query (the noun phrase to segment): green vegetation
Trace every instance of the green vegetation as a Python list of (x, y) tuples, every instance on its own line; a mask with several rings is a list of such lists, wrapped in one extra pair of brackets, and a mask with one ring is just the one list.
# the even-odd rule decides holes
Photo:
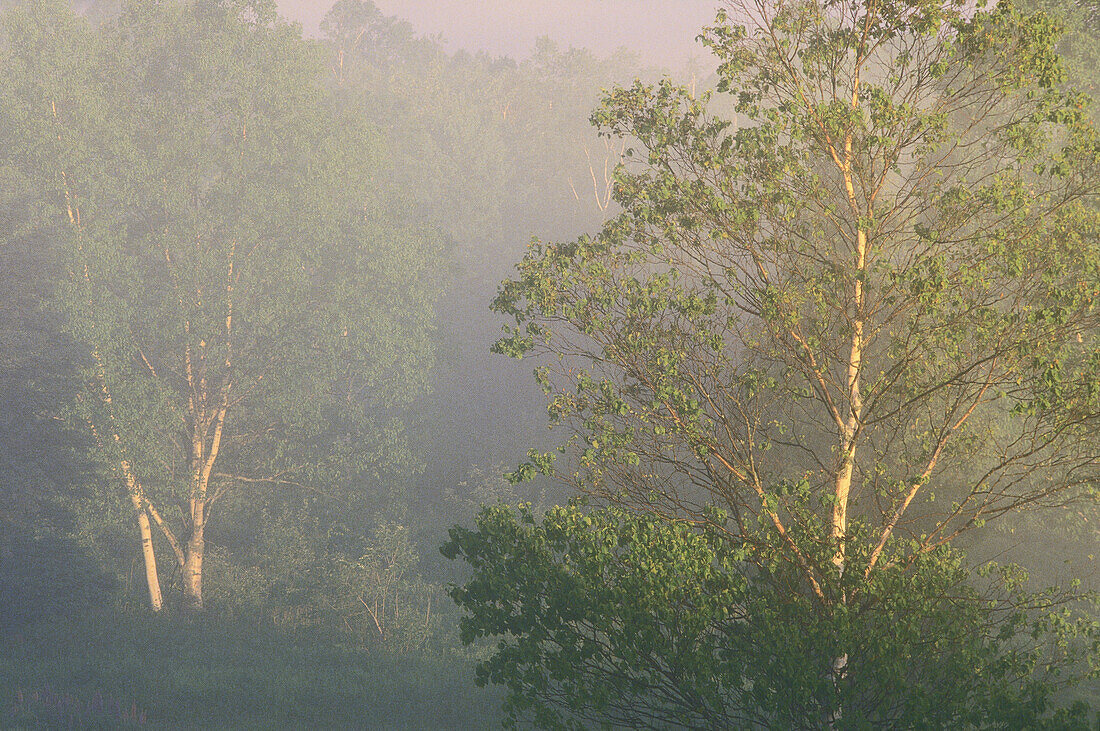
[[(614, 88), (592, 118), (604, 135), (629, 144), (613, 195), (622, 210), (596, 234), (565, 243), (535, 243), (493, 304), (513, 321), (494, 349), (512, 357), (535, 356), (552, 423), (567, 431), (557, 454), (532, 450), (513, 478), (546, 475), (627, 513), (553, 514), (541, 529), (522, 530), (504, 513), (483, 513), (477, 535), (455, 531), (445, 550), (472, 563), (476, 579), (452, 595), (469, 613), (462, 638), (500, 637), (479, 678), (508, 686), (511, 705), (554, 727), (577, 718), (609, 723), (857, 728), (920, 722), (936, 727), (1033, 726), (1046, 708), (1062, 658), (1042, 659), (1046, 645), (1075, 648), (1064, 662), (1085, 677), (1096, 677), (1100, 632), (1090, 619), (1044, 616), (1048, 604), (1073, 603), (1077, 580), (1043, 598), (1009, 594), (986, 603), (963, 582), (971, 570), (950, 547), (958, 537), (1023, 511), (1093, 501), (1098, 495), (1100, 224), (1096, 202), (1100, 147), (1084, 94), (1066, 83), (1054, 20), (1001, 2), (989, 10), (936, 0), (899, 4), (774, 1), (723, 9), (702, 38), (719, 59), (717, 93), (696, 94), (669, 81)], [(727, 117), (713, 100), (728, 93), (735, 115)], [(647, 550), (660, 544), (667, 577)], [(639, 571), (657, 585), (632, 584)]]
[[(541, 727), (564, 728), (611, 723), (622, 727), (755, 728), (907, 728), (915, 718), (926, 728), (1084, 728), (1091, 718), (1084, 703), (1061, 709), (1051, 703), (1053, 694), (1074, 679), (1074, 666), (1100, 646), (1100, 633), (1087, 617), (1051, 604), (1051, 594), (1027, 595), (1019, 572), (988, 567), (976, 583), (961, 556), (946, 547), (896, 554), (871, 583), (849, 588), (849, 600), (822, 608), (809, 593), (792, 591), (800, 583), (799, 570), (783, 557), (783, 545), (762, 534), (749, 546), (725, 515), (714, 512), (706, 524), (677, 523), (616, 508), (590, 511), (576, 504), (552, 509), (540, 522), (527, 509), (489, 508), (478, 517), (476, 532), (455, 527), (443, 551), (470, 563), (475, 578), (451, 594), (468, 613), (461, 623), (463, 641), (500, 636), (495, 652), (478, 666), (478, 684), (503, 684), (509, 692), (505, 708), (511, 723), (532, 719)], [(837, 679), (826, 670), (843, 653), (849, 671)]]
[[(10, 123), (12, 163), (44, 205), (38, 226), (28, 234), (55, 245), (70, 275), (46, 306), (63, 313), (65, 331), (82, 353), (75, 374), (81, 386), (69, 416), (75, 427), (90, 432), (95, 459), (126, 484), (144, 542), (150, 595), (154, 610), (162, 605), (149, 522), (164, 537), (183, 577), (188, 602), (201, 609), (206, 530), (224, 501), (250, 484), (327, 484), (384, 480), (389, 474), (412, 469), (395, 411), (424, 389), (428, 361), (438, 242), (385, 212), (387, 191), (370, 180), (379, 167), (376, 138), (362, 122), (336, 115), (319, 82), (320, 62), (288, 28), (256, 9), (252, 20), (232, 6), (135, 5), (95, 33), (58, 7), (8, 15), (6, 109), (30, 113)], [(187, 503), (182, 515), (169, 508), (176, 502)]]
[[(1100, 696), (1100, 629), (1088, 612), (1097, 574), (1100, 389), (1100, 144), (1093, 126), (1097, 13), (1091, 4), (774, 1), (723, 11), (703, 34), (718, 72), (683, 87), (624, 53), (608, 57), (543, 41), (524, 60), (450, 51), (364, 0), (337, 1), (312, 40), (279, 18), (273, 0), (0, 0), (0, 727), (290, 727), (477, 728), (501, 724), (756, 727), (1088, 727)], [(525, 385), (531, 362), (544, 395)]]
[[(301, 632), (275, 627), (269, 620), (161, 617), (135, 611), (121, 617), (103, 612), (28, 627), (0, 641), (0, 687), (4, 688), (3, 714), (16, 704), (16, 691), (27, 694), (47, 688), (87, 703), (99, 693), (128, 710), (134, 704), (147, 715), (144, 725), (153, 728), (350, 728), (377, 727), (401, 729), (470, 728), (493, 724), (497, 704), (492, 695), (475, 691), (466, 660), (440, 654), (396, 654), (350, 646), (316, 628)], [(8, 729), (15, 719), (0, 714), (0, 724)]]

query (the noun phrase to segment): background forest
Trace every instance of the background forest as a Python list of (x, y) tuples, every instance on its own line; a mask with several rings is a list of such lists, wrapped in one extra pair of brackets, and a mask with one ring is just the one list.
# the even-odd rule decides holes
[[(523, 60), (451, 51), (365, 0), (340, 0), (324, 18), (319, 39), (307, 39), (263, 0), (210, 3), (6, 0), (0, 8), (0, 726), (327, 727), (475, 728), (500, 724), (503, 692), (474, 687), (474, 667), (490, 658), (493, 642), (459, 630), (459, 603), (476, 615), (470, 596), (446, 589), (472, 575), (440, 554), (442, 544), (481, 571), (470, 535), (448, 529), (472, 525), (483, 505), (530, 503), (529, 523), (576, 496), (575, 485), (541, 476), (512, 485), (504, 476), (534, 455), (513, 477), (539, 472), (538, 455), (562, 440), (546, 432), (546, 401), (527, 364), (490, 354), (505, 319), (488, 308), (531, 240), (570, 241), (619, 214), (615, 170), (642, 133), (602, 137), (589, 121), (607, 89), (670, 75), (696, 98), (720, 83), (712, 72), (645, 68), (635, 55), (562, 48), (546, 38)], [(1045, 512), (1021, 511), (957, 542), (975, 564), (1017, 562), (1031, 573), (1032, 585), (1097, 589), (1100, 511), (1087, 499)], [(1033, 2), (1066, 26), (1059, 44), (1072, 83), (1096, 97), (1100, 12), (1089, 3)], [(1049, 707), (1100, 701), (1096, 678), (1053, 695)], [(513, 693), (509, 708), (522, 721), (561, 722), (556, 716), (525, 716)], [(1059, 717), (1064, 725), (1092, 723), (1081, 713)], [(716, 97), (713, 109), (733, 115), (733, 101)], [(518, 312), (504, 289), (497, 310)]]

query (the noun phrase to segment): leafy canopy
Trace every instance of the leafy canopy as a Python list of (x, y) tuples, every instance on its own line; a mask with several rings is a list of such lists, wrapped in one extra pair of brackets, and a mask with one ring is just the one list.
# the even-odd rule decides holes
[(1062, 504), (1096, 484), (1100, 362), (1097, 348), (1100, 258), (1096, 209), (1098, 146), (1082, 95), (1063, 86), (1056, 24), (1040, 13), (1024, 14), (1009, 3), (975, 11), (961, 4), (792, 2), (738, 4), (702, 36), (720, 60), (719, 95), (696, 97), (669, 81), (614, 89), (592, 117), (604, 133), (634, 141), (617, 179), (616, 198), (623, 211), (596, 235), (564, 243), (535, 243), (493, 305), (514, 320), (495, 350), (511, 356), (539, 356), (538, 379), (548, 394), (551, 422), (568, 425), (567, 466), (535, 453), (515, 477), (550, 471), (581, 491), (672, 517), (705, 519), (704, 506), (719, 504), (747, 536), (760, 519), (781, 535), (814, 535), (833, 544), (833, 567), (813, 565), (791, 539), (788, 558), (821, 597), (854, 538), (851, 522), (867, 523), (861, 570), (871, 573), (890, 540), (901, 534), (931, 551), (964, 531), (1018, 509)]

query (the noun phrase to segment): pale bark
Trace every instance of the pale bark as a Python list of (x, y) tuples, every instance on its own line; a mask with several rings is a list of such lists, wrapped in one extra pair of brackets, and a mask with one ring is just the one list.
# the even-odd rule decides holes
[[(163, 602), (149, 520), (146, 508), (150, 506), (129, 460), (124, 458), (119, 460), (119, 468), (123, 476), (127, 494), (134, 508), (139, 528), (139, 538), (142, 548), (144, 568), (151, 609), (156, 613), (162, 608)], [(97, 364), (97, 378), (103, 402), (113, 426), (114, 418), (111, 395), (106, 383), (104, 369), (97, 350), (92, 352)], [(89, 419), (87, 423), (100, 449), (105, 449), (99, 432), (94, 423)], [(117, 448), (121, 449), (121, 440), (117, 430), (112, 427), (112, 437)]]
[[(857, 237), (857, 268), (853, 305), (856, 313), (852, 322), (852, 331), (847, 368), (847, 381), (849, 410), (840, 435), (838, 464), (834, 481), (834, 502), (830, 524), (831, 536), (836, 545), (833, 561), (842, 575), (844, 570), (846, 555), (844, 540), (847, 531), (849, 506), (857, 448), (857, 441), (862, 415), (862, 403), (860, 377), (864, 345), (863, 338), (863, 289), (862, 278), (866, 265), (866, 232), (860, 227)], [(850, 170), (845, 170), (845, 183), (851, 187)]]
[(152, 611), (159, 612), (163, 606), (163, 601), (156, 562), (149, 518), (143, 508), (140, 496), (132, 490), (129, 495), (136, 511), (143, 556), (146, 582)]
[(183, 589), (186, 608), (193, 611), (202, 611), (204, 608), (202, 590), (202, 576), (204, 555), (205, 551), (204, 526), (200, 526), (193, 528), (192, 534), (187, 543), (186, 559), (183, 569)]
[(183, 549), (184, 557), (182, 564), (184, 601), (188, 609), (200, 612), (204, 607), (202, 592), (202, 574), (205, 549), (205, 528), (210, 504), (209, 481), (220, 450), (228, 399), (228, 388), (223, 390), (222, 405), (214, 414), (212, 434), (208, 444), (205, 436), (208, 431), (209, 422), (201, 418), (192, 426), (192, 480), (189, 517), (191, 532)]
[[(852, 304), (851, 337), (847, 362), (846, 384), (849, 405), (848, 414), (841, 430), (839, 462), (834, 483), (834, 502), (831, 519), (830, 532), (835, 545), (833, 562), (838, 571), (838, 580), (842, 582), (846, 564), (846, 543), (849, 505), (863, 410), (860, 378), (864, 351), (865, 297), (863, 282), (867, 271), (869, 244), (864, 213), (869, 214), (873, 197), (864, 208), (858, 199), (853, 176), (853, 136), (850, 130), (845, 137), (842, 161), (833, 146), (830, 151), (841, 172), (851, 214), (856, 217), (855, 264)], [(860, 73), (870, 19), (873, 7), (868, 9), (853, 76), (850, 103), (854, 111), (859, 105)], [(848, 655), (845, 651), (834, 658), (830, 670), (831, 679), (837, 691), (848, 670)], [(842, 718), (842, 708), (838, 705), (830, 715), (829, 724), (832, 728)], [(846, 591), (840, 589), (840, 602), (847, 604)]]
[[(119, 465), (125, 481), (128, 495), (135, 509), (138, 526), (151, 609), (158, 613), (164, 605), (157, 568), (149, 518), (145, 511), (146, 497), (129, 460), (122, 458)], [(112, 398), (106, 379), (106, 371), (98, 349), (93, 349), (92, 353), (96, 366), (97, 383), (103, 404), (106, 408), (111, 425), (111, 435), (117, 448), (122, 448), (114, 414)], [(68, 222), (76, 235), (78, 250), (83, 254), (82, 238), (83, 234), (79, 208), (75, 204), (66, 171), (59, 170)], [(90, 419), (88, 424), (100, 448), (105, 447), (94, 424)], [(82, 275), (86, 284), (91, 284), (88, 263), (84, 260)], [(55, 123), (59, 120), (56, 103), (51, 100), (51, 110)], [(75, 276), (71, 271), (69, 276)]]
[(174, 553), (178, 566), (182, 567), (185, 562), (185, 555), (182, 547), (175, 535), (152, 503), (146, 501), (145, 506), (148, 514), (159, 527)]
[[(855, 263), (851, 326), (852, 330), (847, 363), (847, 379), (848, 413), (840, 434), (838, 464), (834, 481), (834, 503), (831, 522), (831, 538), (837, 543), (833, 561), (842, 574), (844, 569), (846, 554), (844, 543), (848, 521), (848, 510), (856, 455), (857, 441), (862, 415), (862, 401), (860, 379), (864, 346), (864, 295), (863, 280), (866, 272), (868, 248), (867, 232), (861, 220), (857, 220), (857, 232), (855, 244)], [(846, 138), (843, 161), (837, 159), (842, 175), (852, 214), (860, 218), (862, 211), (857, 199), (852, 172), (852, 138), (850, 133)], [(858, 106), (858, 92), (859, 80), (856, 76), (852, 96), (852, 107)], [(834, 159), (838, 158), (834, 151)]]

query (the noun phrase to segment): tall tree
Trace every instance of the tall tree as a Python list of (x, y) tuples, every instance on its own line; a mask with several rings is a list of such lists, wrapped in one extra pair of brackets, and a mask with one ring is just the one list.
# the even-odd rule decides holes
[[(715, 116), (712, 103), (668, 82), (614, 89), (592, 119), (609, 135), (636, 140), (615, 187), (623, 212), (594, 237), (533, 247), (493, 306), (516, 321), (496, 350), (511, 355), (548, 354), (538, 372), (553, 421), (570, 425), (567, 468), (538, 453), (517, 475), (552, 472), (580, 491), (673, 520), (715, 523), (709, 505), (729, 513), (719, 527), (737, 541), (757, 546), (761, 572), (780, 559), (800, 578), (789, 591), (810, 596), (824, 612), (856, 603), (880, 572), (934, 551), (964, 532), (1017, 510), (1064, 504), (1095, 488), (1098, 476), (1100, 243), (1095, 209), (1099, 149), (1082, 93), (1064, 87), (1056, 22), (1001, 2), (993, 10), (934, 0), (914, 3), (758, 0), (733, 4), (703, 36), (720, 61), (720, 92), (733, 95), (737, 117)], [(823, 673), (840, 682), (851, 672), (842, 646)]]
[[(17, 74), (12, 82), (18, 113), (47, 131), (43, 148), (31, 148), (61, 224), (49, 232), (64, 239), (72, 277), (58, 298), (75, 338), (85, 345), (84, 392), (73, 412), (95, 435), (99, 454), (124, 484), (140, 525), (153, 608), (159, 607), (151, 527), (163, 536), (181, 572), (186, 605), (200, 610), (207, 525), (222, 496), (252, 484), (290, 486), (328, 482), (379, 484), (383, 465), (408, 459), (395, 409), (423, 389), (435, 288), (429, 273), (438, 248), (431, 236), (395, 221), (385, 189), (371, 179), (385, 163), (377, 134), (356, 120), (333, 113), (323, 86), (321, 58), (292, 28), (277, 20), (270, 3), (130, 3), (115, 21), (95, 32), (79, 28), (69, 38), (83, 48), (52, 41), (75, 71), (47, 67), (52, 87)], [(41, 72), (39, 16), (15, 13), (8, 20), (8, 68)], [(54, 6), (51, 21), (79, 25), (67, 12)]]

